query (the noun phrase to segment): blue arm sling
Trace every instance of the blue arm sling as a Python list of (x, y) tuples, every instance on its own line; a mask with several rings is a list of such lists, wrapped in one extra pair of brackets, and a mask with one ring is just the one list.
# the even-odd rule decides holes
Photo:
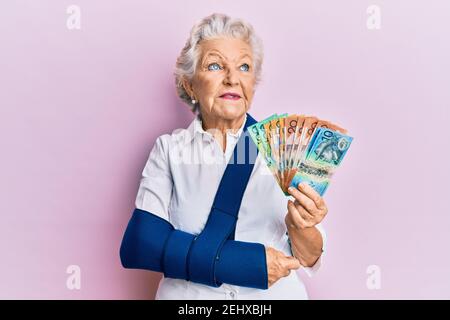
[[(219, 185), (206, 225), (200, 234), (194, 235), (176, 229), (167, 221), (147, 211), (135, 209), (125, 232), (120, 250), (122, 265), (126, 268), (145, 269), (164, 273), (165, 277), (183, 279), (215, 287), (219, 287), (223, 283), (262, 289), (268, 289), (268, 281), (265, 248), (263, 244), (238, 241), (234, 241), (234, 233), (243, 195), (254, 166), (258, 151), (250, 141), (246, 133), (249, 126), (257, 122), (247, 113), (247, 120), (240, 138), (236, 146)], [(245, 147), (245, 159), (241, 159), (243, 152), (238, 153), (238, 149)]]

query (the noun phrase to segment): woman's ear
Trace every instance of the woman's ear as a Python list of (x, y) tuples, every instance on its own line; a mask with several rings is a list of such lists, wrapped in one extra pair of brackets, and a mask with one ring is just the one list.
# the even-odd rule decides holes
[(191, 81), (190, 81), (184, 76), (183, 75), (182, 81), (182, 85), (184, 89), (190, 97), (191, 99), (195, 99), (193, 92), (192, 85)]

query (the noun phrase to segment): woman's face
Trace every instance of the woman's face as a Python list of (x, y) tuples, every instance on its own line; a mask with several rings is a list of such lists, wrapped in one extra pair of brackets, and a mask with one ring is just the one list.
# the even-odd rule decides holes
[(241, 39), (229, 38), (220, 38), (218, 39), (205, 40), (200, 43), (200, 57), (197, 66), (196, 72), (187, 91), (190, 95), (200, 103), (200, 111), (203, 117), (216, 120), (234, 120), (243, 116), (249, 108), (254, 94), (255, 80), (255, 76), (251, 46)]

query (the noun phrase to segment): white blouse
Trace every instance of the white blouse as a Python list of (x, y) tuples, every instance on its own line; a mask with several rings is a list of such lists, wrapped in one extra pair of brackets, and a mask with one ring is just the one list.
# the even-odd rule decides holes
[[(177, 129), (171, 135), (167, 134), (158, 137), (143, 171), (135, 204), (136, 208), (150, 212), (167, 220), (177, 229), (193, 234), (199, 234), (205, 226), (218, 186), (236, 144), (243, 130), (244, 124), (237, 133), (227, 133), (226, 148), (225, 153), (212, 134), (203, 130), (201, 120), (195, 118), (187, 129)], [(287, 198), (283, 193), (265, 163), (264, 159), (259, 154), (242, 200), (235, 232), (235, 240), (261, 243), (281, 251), (291, 256), (284, 220), (287, 210)], [(311, 277), (320, 268), (322, 256), (313, 267), (309, 268), (302, 268), (279, 280), (266, 290), (257, 289), (224, 284), (217, 288), (183, 280), (163, 277), (160, 282), (155, 299), (308, 299), (305, 287), (297, 272), (302, 269)], [(326, 236), (321, 224), (317, 226), (322, 235), (325, 249)]]

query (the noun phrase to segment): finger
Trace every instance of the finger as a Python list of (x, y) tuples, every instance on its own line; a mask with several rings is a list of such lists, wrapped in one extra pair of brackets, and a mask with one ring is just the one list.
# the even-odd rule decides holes
[(285, 261), (286, 261), (285, 267), (290, 270), (295, 270), (300, 268), (300, 262), (294, 257), (286, 257)]
[(310, 221), (315, 219), (316, 218), (307, 211), (309, 210), (307, 210), (303, 207), (301, 203), (296, 202), (295, 204), (294, 202), (295, 207), (301, 216), (305, 221)]
[(325, 209), (325, 203), (323, 199), (317, 191), (308, 184), (306, 183), (300, 183), (298, 187), (300, 191), (313, 201), (318, 209)]
[(298, 210), (294, 204), (290, 199), (288, 202), (288, 211), (292, 220), (294, 227), (301, 228), (306, 227), (307, 223), (305, 219), (304, 220)]
[(294, 225), (296, 226), (300, 226), (301, 228), (310, 227), (314, 226), (316, 224), (315, 220), (316, 220), (314, 216), (313, 216), (304, 208), (299, 203), (295, 203), (293, 208), (290, 212), (290, 218), (294, 221)]
[(308, 197), (308, 196), (301, 192), (297, 189), (292, 187), (292, 190), (290, 187), (288, 190), (291, 195), (306, 209), (312, 214), (318, 210), (318, 209), (314, 201)]

